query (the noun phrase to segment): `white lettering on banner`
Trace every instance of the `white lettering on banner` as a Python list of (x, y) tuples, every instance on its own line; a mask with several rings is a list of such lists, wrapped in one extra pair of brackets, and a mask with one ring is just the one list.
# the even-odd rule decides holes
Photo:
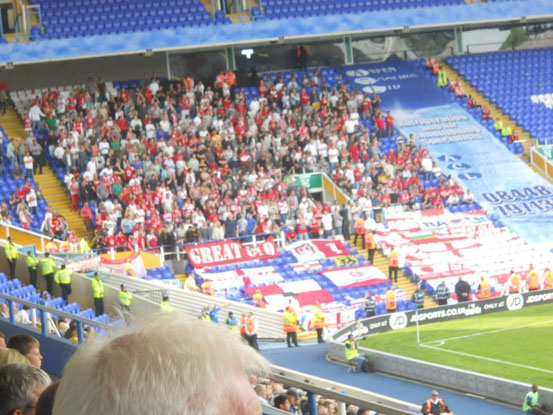
[(518, 294), (511, 294), (507, 296), (506, 305), (507, 309), (513, 311), (513, 310), (517, 310), (523, 308), (524, 304), (524, 298), (522, 295)]
[(186, 246), (185, 248), (189, 259), (192, 265), (197, 268), (202, 268), (208, 266), (215, 266), (219, 265), (252, 260), (261, 260), (271, 258), (279, 255), (273, 240), (270, 238), (256, 247), (250, 246), (246, 246), (234, 241), (223, 241), (194, 246)]
[(544, 294), (540, 294), (532, 295), (527, 297), (526, 302), (527, 304), (534, 303), (540, 303), (538, 302), (553, 300), (553, 293), (542, 293)]
[(477, 315), (482, 313), (482, 307), (474, 305), (469, 307), (459, 307), (427, 312), (420, 312), (411, 316), (411, 323), (415, 323), (417, 321), (422, 322), (426, 320), (431, 320), (444, 318), (456, 316), (468, 316)]
[(532, 187), (525, 187), (521, 189), (511, 189), (506, 191), (502, 191), (488, 192), (482, 193), (482, 197), (487, 201), (493, 204), (500, 204), (505, 202), (509, 202), (521, 200), (528, 200), (534, 198), (541, 198), (551, 196), (553, 196), (553, 192), (543, 186), (536, 186)]
[(402, 329), (406, 327), (407, 327), (408, 321), (407, 315), (403, 312), (398, 312), (390, 314), (389, 323), (390, 328), (394, 330), (398, 329)]

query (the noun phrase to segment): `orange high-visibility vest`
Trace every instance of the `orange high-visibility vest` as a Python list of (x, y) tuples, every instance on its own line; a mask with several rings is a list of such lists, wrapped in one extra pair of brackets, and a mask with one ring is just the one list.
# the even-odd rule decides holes
[(510, 277), (509, 282), (510, 280), (509, 292), (512, 293), (519, 293), (520, 291), (520, 276), (517, 274), (512, 274)]
[[(431, 414), (431, 401), (429, 398), (426, 402), (427, 412), (429, 414)], [(441, 398), (439, 398), (438, 403), (441, 406), (442, 410), (445, 410), (445, 404)]]
[(376, 244), (375, 243), (373, 234), (369, 232), (366, 236), (366, 248), (367, 250), (371, 250), (376, 248)]
[(250, 318), (252, 319), (247, 319), (247, 324), (246, 324), (248, 329), (247, 332), (253, 335), (254, 334), (258, 334), (254, 331), (255, 329), (255, 317)]
[(356, 234), (363, 235), (365, 232), (364, 222), (362, 218), (356, 220), (355, 225)]
[(538, 275), (536, 271), (531, 271), (528, 275), (527, 285), (529, 290), (538, 290), (539, 288), (539, 282)]
[(544, 289), (553, 289), (553, 273), (549, 272), (546, 272), (544, 276)]
[(480, 285), (479, 296), (480, 299), (487, 298), (491, 297), (491, 289), (489, 283), (486, 281), (482, 281)]
[(284, 326), (284, 332), (288, 333), (289, 332), (296, 332), (297, 328), (297, 317), (295, 313), (289, 311), (285, 311), (283, 314)]
[(388, 291), (386, 294), (386, 308), (388, 311), (397, 309), (396, 308), (396, 300), (394, 291)]
[(263, 300), (263, 296), (261, 293), (257, 293), (253, 295), (254, 306), (260, 308), (265, 308), (265, 303)]
[(202, 285), (202, 290), (204, 294), (211, 296), (215, 296), (214, 290), (212, 288), (210, 283), (206, 281)]
[(397, 267), (399, 266), (399, 262), (397, 254), (397, 252), (393, 251), (392, 252), (389, 258), (389, 266), (392, 267)]
[(241, 317), (240, 320), (240, 333), (242, 334), (246, 334), (246, 326), (248, 325), (248, 321), (247, 317)]

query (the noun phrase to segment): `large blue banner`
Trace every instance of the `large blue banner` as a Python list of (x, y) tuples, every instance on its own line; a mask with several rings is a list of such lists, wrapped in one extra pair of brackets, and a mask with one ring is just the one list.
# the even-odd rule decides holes
[(429, 149), (445, 175), (452, 175), (474, 194), (475, 200), (493, 214), (512, 230), (530, 243), (546, 243), (552, 239), (553, 231), (553, 186), (531, 169), (527, 164), (512, 153), (462, 107), (449, 99), (429, 80), (417, 72), (407, 63), (397, 59), (380, 64), (362, 65), (343, 68), (344, 77), (357, 88), (371, 94), (376, 91), (382, 98), (382, 107), (385, 111), (390, 110), (396, 119), (396, 126), (407, 137), (413, 133), (417, 143)]

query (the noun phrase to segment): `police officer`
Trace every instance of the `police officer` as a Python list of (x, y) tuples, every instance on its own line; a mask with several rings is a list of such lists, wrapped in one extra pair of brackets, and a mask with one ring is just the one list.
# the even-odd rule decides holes
[(422, 309), (424, 308), (424, 304), (425, 294), (421, 286), (419, 285), (416, 290), (412, 295), (411, 300), (417, 307), (417, 309)]
[(44, 257), (40, 260), (41, 270), (42, 274), (46, 281), (47, 290), (51, 295), (53, 292), (53, 283), (54, 273), (56, 266), (54, 261), (50, 257), (50, 252), (45, 252)]
[(133, 297), (132, 294), (127, 291), (125, 284), (121, 284), (120, 288), (121, 288), (120, 294), (119, 295), (119, 299), (121, 308), (125, 311), (130, 312), (130, 308), (131, 302)]
[(14, 244), (11, 236), (8, 236), (8, 242), (5, 247), (5, 252), (6, 258), (8, 262), (9, 268), (9, 279), (13, 279), (15, 275), (15, 270), (17, 262), (18, 256), (17, 248)]
[(438, 286), (436, 290), (436, 295), (438, 302), (439, 305), (447, 305), (449, 297), (450, 297), (450, 291), (448, 287), (446, 285), (444, 280), (442, 280), (440, 284)]
[(375, 299), (374, 298), (369, 291), (368, 293), (367, 291), (366, 296), (364, 302), (364, 307), (365, 317), (372, 317), (375, 315), (376, 303)]
[(37, 285), (37, 269), (39, 261), (38, 260), (35, 256), (33, 256), (32, 252), (27, 253), (26, 263), (27, 267), (28, 267), (30, 279), (30, 284), (36, 287)]
[(55, 272), (54, 279), (56, 283), (60, 286), (62, 293), (62, 298), (68, 303), (68, 296), (72, 293), (71, 286), (71, 277), (72, 271), (66, 268), (66, 264), (64, 262), (59, 270)]
[(100, 278), (99, 273), (95, 271), (94, 278), (91, 283), (93, 292), (94, 303), (95, 309), (95, 316), (99, 316), (104, 314), (104, 285)]
[(169, 297), (167, 293), (164, 293), (162, 300), (161, 304), (160, 302), (160, 307), (161, 311), (169, 313), (171, 313), (174, 311), (172, 307), (169, 302)]

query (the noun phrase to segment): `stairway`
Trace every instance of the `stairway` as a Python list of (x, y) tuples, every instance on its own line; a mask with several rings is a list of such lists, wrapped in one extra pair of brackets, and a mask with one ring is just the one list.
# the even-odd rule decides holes
[(496, 107), (494, 103), (487, 98), (481, 93), (468, 81), (460, 74), (450, 67), (447, 63), (444, 62), (439, 64), (446, 73), (449, 81), (456, 79), (460, 82), (467, 96), (471, 95), (479, 105), (486, 106), (490, 109), (490, 115), (494, 120), (501, 119), (504, 125), (510, 126), (513, 130), (516, 129), (519, 134), (519, 140), (523, 141), (524, 152), (521, 156), (527, 161), (529, 158), (530, 145), (534, 143), (534, 139), (520, 126), (503, 112), (500, 108)]
[(70, 230), (75, 232), (79, 237), (88, 235), (84, 222), (80, 216), (79, 212), (75, 212), (71, 210), (71, 203), (70, 198), (66, 192), (65, 188), (61, 184), (56, 177), (50, 166), (45, 166), (43, 169), (43, 174), (36, 174), (34, 177), (36, 183), (41, 185), (43, 193), (48, 204), (54, 211), (58, 211), (63, 215), (67, 222)]
[[(398, 282), (393, 284), (402, 290), (410, 298), (417, 288), (417, 284), (411, 281), (411, 279), (404, 276), (400, 269), (398, 273)], [(388, 259), (378, 250), (376, 250), (374, 258), (374, 265), (388, 277)], [(354, 245), (354, 235), (350, 239), (351, 245), (355, 247), (365, 258), (368, 258), (368, 253), (365, 247), (361, 247), (361, 242), (359, 239), (357, 245)], [(424, 308), (432, 307), (437, 305), (435, 301), (430, 296), (426, 295), (425, 297)]]
[[(59, 210), (68, 222), (69, 230), (75, 231), (78, 236), (83, 236), (87, 235), (87, 231), (83, 221), (78, 212), (72, 212), (70, 199), (65, 190), (58, 181), (52, 170), (48, 165), (43, 168), (43, 174), (38, 174), (34, 175), (35, 184), (40, 184), (44, 195), (49, 207), (55, 210)], [(25, 131), (21, 120), (12, 105), (9, 105), (5, 116), (0, 116), (0, 125), (2, 126), (10, 141), (17, 138), (22, 140), (25, 136)]]
[(16, 112), (14, 107), (10, 104), (7, 109), (6, 115), (0, 115), (0, 124), (4, 130), (10, 141), (16, 138), (22, 139), (25, 138), (25, 133), (23, 125), (19, 116)]

